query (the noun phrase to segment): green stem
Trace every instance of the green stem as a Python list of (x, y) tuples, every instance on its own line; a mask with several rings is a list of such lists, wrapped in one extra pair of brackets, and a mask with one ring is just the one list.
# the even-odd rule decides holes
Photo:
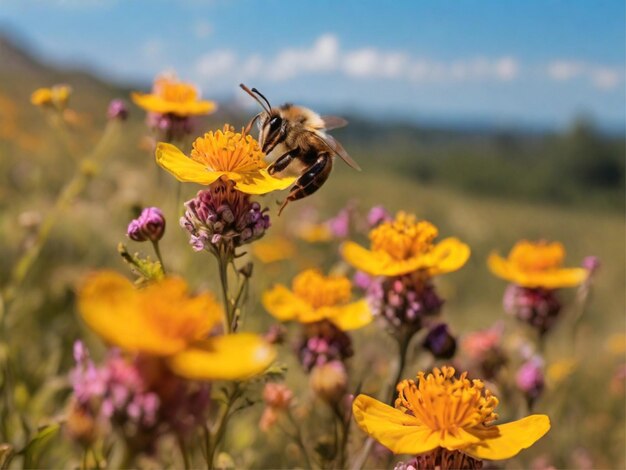
[(166, 272), (161, 253), (159, 243), (158, 241), (152, 241), (152, 244), (156, 255), (159, 262), (160, 263), (163, 274), (165, 276)]
[(235, 388), (232, 393), (228, 398), (226, 405), (217, 423), (215, 432), (213, 434), (212, 445), (210, 446), (207, 458), (207, 465), (209, 470), (215, 469), (214, 464), (215, 454), (217, 451), (225, 434), (229, 418), (230, 418), (230, 412), (237, 399), (240, 397), (241, 393), (240, 384), (235, 382)]
[(177, 436), (177, 439), (179, 448), (183, 461), (184, 468), (185, 470), (189, 470), (191, 468), (191, 464), (189, 458), (189, 457), (184, 440), (182, 436)]
[(232, 320), (232, 303), (229, 292), (228, 275), (228, 261), (224, 252), (220, 252), (218, 259), (218, 266), (221, 286), (226, 317), (224, 327), (227, 334), (231, 332)]
[(288, 433), (296, 443), (300, 449), (303, 455), (306, 462), (308, 468), (313, 469), (314, 467), (312, 464), (310, 457), (304, 442), (300, 428), (293, 417), (290, 410), (286, 410), (286, 414), (291, 425), (293, 426), (295, 432), (294, 436)]

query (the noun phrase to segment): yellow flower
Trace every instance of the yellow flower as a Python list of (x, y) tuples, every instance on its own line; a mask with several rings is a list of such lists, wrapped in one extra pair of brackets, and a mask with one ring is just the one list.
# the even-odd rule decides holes
[(159, 165), (168, 171), (180, 181), (191, 182), (208, 185), (223, 177), (235, 181), (237, 190), (249, 194), (264, 194), (272, 191), (285, 189), (295, 181), (293, 177), (277, 178), (269, 175), (266, 164), (263, 159), (264, 155), (258, 143), (252, 136), (234, 132), (232, 128), (227, 125), (223, 131), (209, 132), (195, 140), (190, 157), (185, 156), (176, 146), (161, 142), (156, 147), (156, 160)]
[(252, 254), (264, 264), (268, 264), (292, 258), (296, 253), (294, 244), (287, 238), (285, 237), (274, 236), (276, 237), (262, 239), (256, 242), (252, 246)]
[(493, 274), (512, 283), (523, 287), (552, 289), (575, 286), (583, 282), (588, 275), (588, 271), (582, 268), (561, 268), (565, 255), (565, 250), (562, 244), (557, 242), (549, 243), (544, 241), (534, 242), (523, 240), (516, 243), (506, 259), (494, 252), (488, 257), (488, 266)]
[(468, 246), (455, 238), (447, 238), (435, 244), (434, 240), (438, 234), (437, 228), (429, 222), (421, 220), (416, 220), (415, 216), (400, 212), (396, 216), (395, 220), (383, 222), (370, 232), (371, 249), (368, 250), (353, 242), (347, 242), (342, 245), (341, 252), (344, 259), (354, 267), (371, 275), (394, 276), (402, 275), (419, 270), (423, 270), (430, 276), (456, 271), (462, 267), (470, 256), (470, 250)]
[(396, 454), (423, 454), (440, 448), (460, 452), (476, 459), (501, 460), (510, 458), (532, 445), (550, 430), (550, 421), (546, 415), (532, 415), (510, 423), (498, 425), (492, 423), (498, 418), (494, 411), (498, 401), (480, 380), (469, 380), (464, 372), (458, 379), (454, 377), (455, 370), (451, 367), (442, 367), (427, 375), (422, 372), (417, 375), (418, 381), (406, 380), (397, 385), (399, 395), (394, 408), (365, 395), (359, 395), (353, 402), (354, 418), (364, 431)]
[(202, 115), (211, 113), (215, 111), (217, 106), (213, 101), (201, 100), (199, 98), (197, 89), (193, 85), (179, 81), (176, 78), (164, 76), (156, 77), (152, 93), (147, 94), (135, 92), (130, 95), (135, 104), (147, 111), (162, 114), (173, 114), (179, 116)]
[(551, 364), (547, 369), (546, 376), (552, 388), (557, 386), (573, 374), (578, 366), (578, 361), (573, 358), (559, 360)]
[(343, 276), (324, 276), (319, 271), (311, 269), (302, 272), (293, 279), (291, 291), (284, 285), (277, 285), (263, 295), (262, 302), (267, 311), (280, 321), (286, 321), (295, 320), (301, 323), (312, 323), (327, 320), (331, 322), (341, 330), (346, 331), (360, 328), (370, 323), (373, 317), (369, 307), (365, 299), (350, 303), (351, 293), (351, 283), (349, 279)]
[(301, 239), (309, 243), (330, 242), (334, 236), (327, 223), (302, 223), (296, 230), (296, 236)]
[(213, 380), (236, 380), (245, 379), (263, 372), (275, 358), (275, 350), (257, 335), (246, 333), (210, 336), (212, 332), (219, 330), (223, 319), (222, 309), (211, 294), (206, 293), (193, 297), (189, 296), (185, 282), (179, 278), (169, 278), (137, 290), (129, 280), (112, 271), (102, 271), (89, 276), (79, 293), (78, 305), (81, 316), (89, 327), (106, 341), (127, 351), (161, 357), (165, 359), (172, 370), (179, 375), (190, 379)]
[(37, 106), (53, 106), (59, 109), (64, 109), (67, 105), (70, 96), (72, 92), (72, 88), (67, 85), (55, 85), (50, 88), (40, 88), (34, 91), (31, 95), (31, 103)]

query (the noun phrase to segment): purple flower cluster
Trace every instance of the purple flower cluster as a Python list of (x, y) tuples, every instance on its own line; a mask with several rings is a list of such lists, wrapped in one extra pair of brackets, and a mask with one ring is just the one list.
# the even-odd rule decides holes
[(181, 435), (191, 432), (200, 424), (205, 421), (210, 399), (210, 385), (190, 382), (175, 376), (157, 359), (138, 356), (133, 360), (123, 357), (119, 351), (112, 349), (102, 366), (96, 366), (90, 358), (82, 343), (79, 341), (74, 344), (74, 355), (77, 365), (70, 373), (70, 379), (73, 389), (73, 401), (75, 409), (88, 416), (95, 422), (112, 425), (122, 430), (128, 444), (139, 452), (152, 452), (159, 437), (166, 432), (173, 431)]
[(443, 304), (443, 300), (438, 296), (433, 285), (429, 279), (425, 278), (417, 272), (401, 276), (380, 278), (374, 278), (367, 288), (366, 293), (370, 306), (375, 314), (380, 316), (395, 329), (406, 328), (415, 331), (419, 330), (424, 324), (425, 318), (438, 314)]
[(180, 116), (170, 113), (164, 114), (149, 112), (146, 119), (147, 126), (153, 130), (157, 134), (158, 140), (169, 142), (179, 141), (190, 135), (194, 132), (195, 124), (193, 118), (189, 116)]
[(537, 356), (533, 356), (523, 364), (518, 370), (516, 374), (516, 383), (518, 387), (524, 394), (529, 402), (531, 403), (538, 399), (545, 388), (545, 381), (543, 369), (543, 360)]
[(503, 302), (504, 308), (506, 312), (529, 324), (538, 331), (541, 336), (552, 328), (557, 320), (562, 307), (562, 305), (557, 296), (557, 291), (541, 288), (527, 288), (512, 284), (507, 287), (504, 295)]
[(199, 191), (195, 198), (185, 203), (187, 209), (184, 216), (180, 220), (180, 225), (190, 233), (190, 243), (195, 251), (207, 250), (214, 251), (225, 245), (227, 249), (232, 250), (240, 246), (261, 238), (270, 226), (270, 219), (266, 208), (262, 209), (258, 203), (251, 201), (250, 196), (235, 189), (234, 182), (230, 181), (217, 181), (209, 189)]
[(130, 222), (127, 229), (127, 236), (131, 239), (138, 242), (142, 242), (150, 240), (154, 243), (159, 241), (162, 237), (165, 231), (166, 223), (163, 213), (158, 207), (148, 207), (143, 210), (138, 218), (135, 219)]
[(115, 120), (116, 119), (122, 121), (126, 120), (128, 116), (128, 109), (127, 105), (124, 100), (118, 99), (113, 99), (109, 104), (107, 111), (107, 118), (111, 120)]
[(322, 365), (334, 360), (343, 361), (353, 355), (352, 343), (350, 337), (344, 332), (328, 321), (323, 321), (305, 325), (304, 334), (297, 348), (298, 356), (302, 365), (307, 372), (311, 371), (313, 367)]

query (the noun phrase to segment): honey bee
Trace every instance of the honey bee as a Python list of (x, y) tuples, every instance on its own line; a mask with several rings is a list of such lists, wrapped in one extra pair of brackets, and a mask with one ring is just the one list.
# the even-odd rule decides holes
[(289, 202), (301, 199), (312, 194), (320, 188), (328, 178), (332, 169), (334, 156), (338, 156), (354, 169), (360, 171), (360, 167), (348, 154), (341, 144), (326, 132), (347, 125), (347, 120), (333, 116), (322, 116), (307, 108), (291, 104), (286, 104), (274, 109), (265, 97), (255, 88), (249, 89), (243, 83), (239, 86), (259, 103), (264, 110), (253, 117), (246, 127), (245, 132), (249, 132), (255, 121), (258, 121), (259, 135), (259, 142), (264, 153), (278, 155), (267, 169), (270, 175), (294, 168), (300, 174), (279, 210), (279, 216)]

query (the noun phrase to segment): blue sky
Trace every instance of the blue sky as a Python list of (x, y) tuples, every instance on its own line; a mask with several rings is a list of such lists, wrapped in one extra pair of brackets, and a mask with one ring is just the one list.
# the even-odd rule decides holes
[(240, 81), (261, 89), (273, 102), (294, 101), (327, 110), (355, 110), (377, 115), (410, 117), (424, 121), (487, 122), (498, 125), (565, 126), (578, 114), (587, 113), (608, 129), (623, 129), (625, 118), (625, 9), (623, 0), (587, 1), (439, 0), (376, 2), (367, 0), (321, 1), (184, 0), (176, 2), (151, 0), (0, 0), (0, 29), (14, 28), (44, 57), (53, 62), (82, 64), (114, 80), (148, 84), (154, 75), (164, 70), (175, 70), (181, 78), (197, 82), (205, 96), (249, 98), (236, 90)]

